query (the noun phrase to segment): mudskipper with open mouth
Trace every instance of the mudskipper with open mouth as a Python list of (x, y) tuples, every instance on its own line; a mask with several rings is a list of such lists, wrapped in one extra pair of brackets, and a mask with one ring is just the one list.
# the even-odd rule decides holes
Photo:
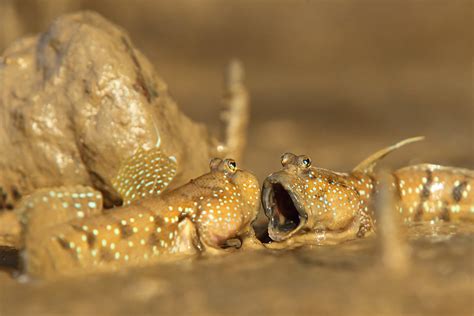
[[(374, 170), (376, 163), (386, 155), (406, 144), (423, 139), (420, 137), (405, 140), (375, 153), (361, 163), (351, 173), (341, 173), (311, 166), (311, 159), (303, 155), (299, 156), (289, 153), (283, 155), (281, 161), (283, 168), (267, 177), (263, 183), (262, 202), (265, 213), (269, 219), (268, 230), (269, 237), (275, 242), (329, 244), (363, 237), (374, 232), (375, 198), (380, 189), (378, 177)], [(465, 169), (428, 164), (420, 164), (399, 169), (391, 174), (391, 185), (396, 199), (396, 208), (404, 222), (433, 221), (474, 221), (474, 195), (472, 191), (474, 184), (474, 171)]]

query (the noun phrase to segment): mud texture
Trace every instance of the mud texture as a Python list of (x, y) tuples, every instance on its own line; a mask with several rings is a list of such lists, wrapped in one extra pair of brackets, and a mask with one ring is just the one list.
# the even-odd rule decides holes
[(2, 204), (11, 209), (21, 197), (37, 188), (79, 184), (92, 186), (102, 191), (109, 205), (120, 200), (111, 185), (111, 180), (116, 174), (121, 162), (133, 154), (139, 146), (150, 147), (160, 142), (164, 154), (176, 156), (179, 167), (174, 187), (207, 171), (210, 156), (214, 156), (211, 149), (211, 140), (205, 127), (192, 121), (183, 114), (169, 95), (167, 85), (154, 71), (152, 65), (134, 46), (126, 33), (97, 14), (88, 12), (62, 16), (55, 20), (46, 31), (38, 36), (19, 40), (6, 49), (0, 62), (0, 147), (2, 151), (0, 158), (0, 188), (4, 194)]
[(8, 290), (0, 293), (0, 312), (4, 315), (60, 315), (64, 314), (77, 315), (95, 314), (114, 315), (325, 315), (381, 315), (388, 316), (411, 315), (468, 315), (472, 313), (472, 270), (465, 263), (472, 254), (473, 233), (448, 233), (449, 227), (437, 232), (431, 227), (427, 227), (429, 235), (424, 231), (421, 238), (414, 233), (411, 245), (416, 251), (413, 256), (413, 267), (405, 277), (396, 277), (387, 272), (380, 264), (375, 239), (362, 240), (337, 246), (300, 248), (289, 251), (251, 251), (235, 253), (224, 257), (176, 263), (118, 273), (47, 282), (18, 283), (4, 274), (0, 275), (0, 281)]
[[(339, 171), (348, 171), (372, 152), (401, 139), (418, 135), (426, 135), (426, 141), (395, 153), (381, 165), (395, 168), (414, 163), (428, 162), (474, 169), (473, 124), (474, 117), (472, 67), (472, 0), (451, 1), (384, 2), (364, 1), (250, 1), (226, 2), (208, 0), (191, 5), (187, 2), (139, 1), (130, 6), (130, 1), (84, 0), (53, 1), (10, 1), (24, 29), (19, 31), (7, 26), (17, 34), (42, 32), (53, 18), (69, 10), (93, 9), (125, 28), (167, 81), (184, 112), (210, 125), (217, 122), (218, 113), (216, 89), (221, 82), (221, 70), (230, 57), (240, 57), (246, 66), (253, 107), (244, 167), (255, 172), (260, 180), (280, 167), (280, 155), (286, 151), (312, 156), (314, 165)], [(286, 251), (246, 251), (227, 256), (133, 270), (123, 273), (48, 282), (20, 283), (6, 272), (0, 273), (0, 315), (44, 314), (163, 315), (376, 315), (471, 315), (474, 309), (473, 265), (474, 255), (472, 227), (465, 231), (451, 234), (428, 225), (419, 231), (410, 243), (410, 264), (404, 278), (395, 278), (380, 265), (391, 249), (384, 248), (382, 257), (374, 240), (367, 239), (335, 247), (309, 247)], [(15, 252), (9, 249), (0, 256), (6, 266), (16, 266)], [(11, 43), (2, 42), (2, 49)]]

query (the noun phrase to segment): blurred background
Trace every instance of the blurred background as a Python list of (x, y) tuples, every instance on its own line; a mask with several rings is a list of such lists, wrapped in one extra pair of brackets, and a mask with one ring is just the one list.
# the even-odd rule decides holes
[[(128, 31), (134, 43), (154, 65), (157, 72), (168, 84), (183, 112), (218, 132), (220, 125), (219, 113), (222, 107), (223, 70), (231, 58), (241, 58), (246, 70), (246, 83), (251, 95), (252, 115), (244, 166), (254, 171), (260, 179), (280, 168), (280, 155), (287, 151), (311, 155), (314, 165), (340, 171), (349, 170), (374, 151), (407, 137), (423, 135), (428, 139), (393, 154), (385, 161), (385, 166), (398, 167), (411, 163), (430, 162), (474, 169), (474, 145), (473, 0), (392, 1), (306, 0), (177, 1), (71, 0), (0, 0), (0, 52), (19, 37), (41, 33), (60, 14), (82, 10), (94, 10)], [(124, 273), (52, 283), (19, 283), (0, 273), (0, 284), (8, 285), (8, 290), (0, 292), (0, 315), (42, 314), (49, 315), (76, 314), (155, 314), (158, 309), (162, 315), (189, 314), (223, 315), (229, 312), (244, 314), (298, 315), (329, 314), (337, 310), (342, 315), (472, 315), (472, 240), (472, 226), (467, 237), (438, 236), (436, 228), (428, 227), (433, 240), (413, 242), (413, 271), (404, 284), (381, 272), (372, 239), (332, 248), (317, 247), (278, 253), (245, 251), (229, 257), (153, 267)]]
[(407, 137), (425, 135), (427, 140), (394, 154), (386, 164), (397, 166), (424, 161), (474, 168), (473, 128), (474, 122), (473, 91), (473, 2), (460, 0), (428, 1), (249, 1), (153, 1), (61, 0), (23, 1), (1, 0), (0, 5), (0, 19), (3, 23), (0, 38), (0, 51), (18, 37), (42, 32), (53, 19), (63, 13), (86, 9), (96, 11), (127, 30), (135, 44), (153, 63), (157, 72), (168, 84), (173, 95), (184, 112), (194, 119), (205, 123), (217, 132), (219, 125), (219, 112), (221, 105), (223, 70), (229, 59), (236, 57), (244, 61), (247, 77), (246, 82), (251, 94), (252, 116), (245, 166), (254, 170), (261, 177), (278, 168), (280, 155), (286, 151), (311, 155), (315, 165), (333, 169), (348, 170), (375, 150)]

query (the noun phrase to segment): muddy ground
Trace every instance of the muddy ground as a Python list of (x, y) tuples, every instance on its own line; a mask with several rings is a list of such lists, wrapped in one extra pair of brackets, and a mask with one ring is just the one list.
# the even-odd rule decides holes
[[(159, 3), (148, 1), (59, 1), (4, 1), (0, 4), (4, 34), (0, 38), (1, 51), (16, 37), (43, 30), (50, 20), (61, 13), (82, 9), (95, 10), (128, 30), (133, 41), (152, 62), (184, 112), (218, 130), (223, 67), (230, 58), (238, 57), (245, 63), (252, 104), (252, 118), (249, 141), (243, 165), (261, 178), (279, 167), (279, 156), (286, 151), (309, 154), (317, 166), (347, 171), (373, 151), (406, 137), (425, 134), (427, 141), (406, 148), (388, 158), (384, 166), (397, 167), (410, 163), (431, 162), (474, 169), (473, 38), (472, 1), (388, 2), (378, 4), (372, 1), (271, 1), (222, 3), (218, 1)], [(413, 242), (413, 266), (407, 277), (398, 279), (387, 274), (380, 265), (375, 240), (365, 240), (334, 247), (310, 247), (284, 252), (246, 252), (219, 258), (164, 265), (119, 274), (51, 282), (19, 283), (6, 272), (0, 274), (0, 315), (38, 314), (42, 315), (77, 314), (157, 314), (164, 315), (187, 314), (232, 315), (236, 314), (313, 315), (339, 314), (360, 315), (468, 315), (474, 313), (474, 236), (472, 227), (431, 229)]]

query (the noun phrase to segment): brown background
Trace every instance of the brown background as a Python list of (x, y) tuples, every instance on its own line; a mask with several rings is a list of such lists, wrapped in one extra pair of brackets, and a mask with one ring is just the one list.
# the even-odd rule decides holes
[[(41, 32), (58, 14), (84, 9), (95, 10), (127, 30), (135, 44), (154, 64), (158, 73), (166, 80), (184, 113), (218, 130), (223, 69), (230, 58), (238, 57), (245, 63), (252, 100), (252, 118), (245, 165), (261, 178), (279, 168), (279, 157), (283, 151), (311, 154), (315, 165), (338, 170), (348, 170), (373, 151), (406, 137), (425, 135), (428, 140), (395, 153), (386, 163), (393, 166), (426, 161), (474, 169), (473, 38), (473, 1), (347, 1), (110, 1), (76, 0), (24, 1), (0, 0), (0, 51), (19, 36)], [(405, 279), (396, 279), (380, 265), (376, 239), (362, 240), (337, 247), (314, 247), (282, 252), (244, 252), (222, 258), (132, 270), (124, 273), (54, 282), (19, 283), (6, 273), (0, 273), (0, 315), (116, 314), (205, 315), (241, 314), (246, 315), (324, 315), (332, 313), (347, 315), (465, 315), (473, 312), (473, 231), (471, 225), (463, 232), (456, 226), (444, 227), (447, 231), (429, 225), (420, 233), (413, 233), (411, 271)]]
[(398, 166), (412, 162), (426, 161), (474, 168), (473, 126), (474, 121), (472, 56), (473, 24), (473, 1), (173, 1), (122, 1), (52, 0), (48, 1), (2, 1), (2, 8), (5, 33), (0, 41), (1, 50), (17, 36), (41, 32), (58, 14), (83, 9), (95, 10), (127, 30), (134, 42), (154, 64), (157, 71), (167, 82), (184, 112), (218, 130), (223, 69), (230, 58), (237, 57), (243, 61), (247, 72), (247, 82), (252, 98), (252, 119), (245, 165), (262, 177), (279, 167), (279, 156), (286, 151), (310, 154), (317, 166), (347, 170), (373, 151), (403, 138), (419, 135), (426, 135), (428, 140), (396, 154), (388, 161)]

